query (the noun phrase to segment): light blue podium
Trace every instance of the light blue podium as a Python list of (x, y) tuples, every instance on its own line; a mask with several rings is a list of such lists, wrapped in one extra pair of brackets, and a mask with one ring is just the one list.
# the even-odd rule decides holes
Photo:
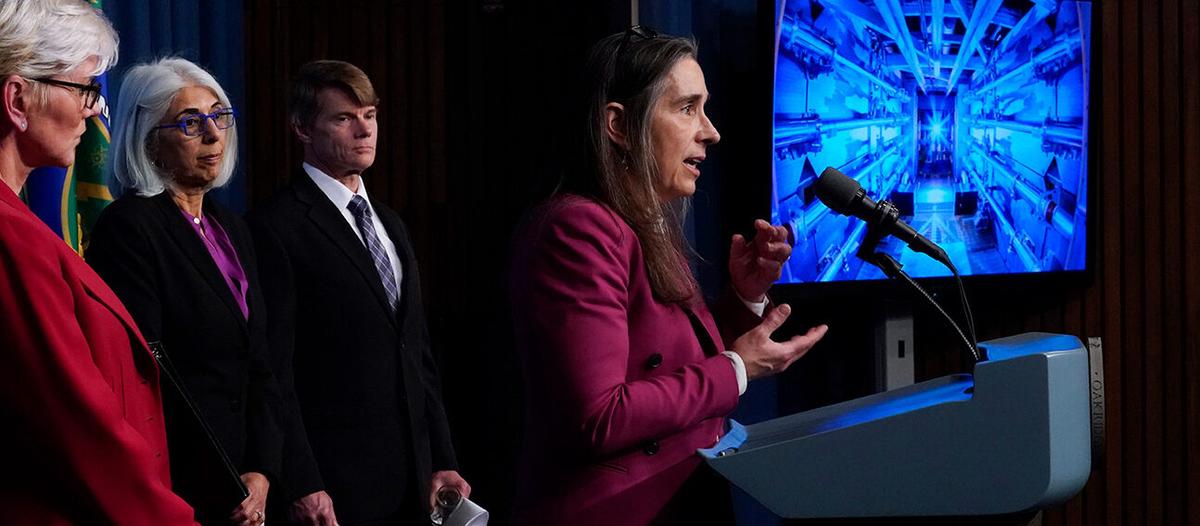
[(979, 343), (989, 360), (976, 363), (973, 375), (954, 375), (748, 426), (731, 421), (731, 430), (715, 447), (698, 451), (712, 468), (783, 518), (811, 518), (1006, 514), (1037, 509), (1065, 501), (1080, 491), (1090, 473), (1089, 359), (1086, 350), (1074, 336), (1040, 333), (1030, 333)]

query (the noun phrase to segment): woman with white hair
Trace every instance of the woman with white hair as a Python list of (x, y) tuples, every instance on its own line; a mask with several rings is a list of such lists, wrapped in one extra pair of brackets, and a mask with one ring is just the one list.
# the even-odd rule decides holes
[(0, 345), (0, 414), (5, 430), (0, 441), (0, 524), (192, 524), (192, 509), (172, 492), (157, 370), (147, 344), (122, 303), (87, 264), (33, 214), (18, 196), (35, 166), (70, 166), (86, 121), (103, 109), (94, 77), (110, 68), (117, 59), (117, 34), (99, 11), (78, 0), (5, 0), (0, 3)]
[(205, 195), (228, 181), (236, 163), (237, 143), (234, 108), (217, 80), (199, 66), (180, 58), (167, 58), (132, 68), (126, 75), (119, 93), (111, 159), (112, 172), (125, 193), (102, 212), (87, 250), (87, 259), (124, 302), (148, 339), (161, 342), (200, 412), (251, 494), (239, 504), (229, 502), (210, 476), (217, 467), (202, 461), (208, 438), (189, 430), (186, 404), (169, 396), (164, 404), (175, 490), (193, 506), (201, 523), (252, 525), (263, 523), (269, 481), (279, 473), (281, 436), (273, 414), (279, 391), (267, 361), (265, 314), (250, 237), (242, 220)]

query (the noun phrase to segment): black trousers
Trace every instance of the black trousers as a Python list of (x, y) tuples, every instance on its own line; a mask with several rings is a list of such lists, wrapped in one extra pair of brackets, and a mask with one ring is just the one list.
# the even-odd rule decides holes
[[(388, 517), (356, 521), (344, 520), (339, 516), (339, 525), (344, 526), (427, 526), (431, 525), (429, 512), (425, 511), (427, 506), (425, 498), (417, 496), (412, 483), (407, 485), (401, 507)], [(336, 500), (334, 506), (336, 514)]]
[[(349, 520), (338, 517), (339, 524), (343, 526), (427, 526), (431, 525), (429, 513), (424, 511), (427, 505), (424, 498), (419, 498), (415, 495), (415, 491), (407, 491), (404, 500), (404, 505), (390, 516), (383, 518), (358, 521)], [(279, 502), (282, 498), (274, 500), (268, 499), (268, 524), (283, 526), (289, 525), (288, 510), (291, 502)], [(333, 511), (337, 512), (337, 504), (335, 499)]]

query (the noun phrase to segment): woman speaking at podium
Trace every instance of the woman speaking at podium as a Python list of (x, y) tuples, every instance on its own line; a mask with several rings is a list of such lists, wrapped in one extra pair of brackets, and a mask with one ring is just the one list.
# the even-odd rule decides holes
[(783, 229), (757, 220), (753, 240), (734, 236), (729, 259), (732, 287), (709, 310), (689, 266), (681, 223), (708, 148), (721, 137), (703, 110), (708, 96), (693, 40), (666, 36), (637, 26), (606, 38), (594, 46), (588, 64), (590, 88), (585, 126), (586, 150), (564, 180), (564, 189), (532, 213), (516, 240), (511, 280), (514, 323), (526, 381), (527, 414), (515, 519), (518, 524), (648, 524), (733, 523), (727, 485), (701, 465), (695, 449), (715, 445), (748, 380), (778, 373), (808, 351), (826, 332), (823, 325), (779, 344), (769, 338), (791, 312), (786, 304), (767, 310), (766, 293), (791, 252)]

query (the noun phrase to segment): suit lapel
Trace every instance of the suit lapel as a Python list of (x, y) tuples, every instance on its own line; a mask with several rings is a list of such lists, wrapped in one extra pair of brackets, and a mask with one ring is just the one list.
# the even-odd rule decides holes
[(341, 213), (305, 172), (301, 171), (297, 177), (294, 189), (299, 200), (309, 205), (308, 217), (350, 260), (367, 282), (382, 309), (388, 309), (387, 298), (381, 279), (365, 246)]
[[(179, 247), (186, 257), (231, 312), (243, 331), (248, 331), (245, 319), (225, 279), (202, 240), (181, 213), (177, 206), (166, 192), (165, 192), (152, 198), (158, 206), (159, 212), (163, 215), (162, 223), (172, 241)], [(208, 204), (204, 206), (204, 213), (210, 213), (215, 207)], [(224, 226), (218, 213), (216, 220)]]

